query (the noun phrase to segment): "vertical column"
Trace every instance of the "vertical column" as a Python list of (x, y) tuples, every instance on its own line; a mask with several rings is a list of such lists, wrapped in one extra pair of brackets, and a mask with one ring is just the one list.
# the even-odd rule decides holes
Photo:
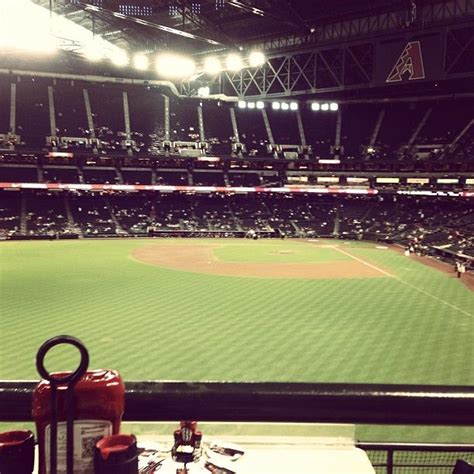
[(54, 96), (53, 86), (48, 86), (48, 95), (49, 109), (50, 131), (50, 136), (55, 138), (57, 134), (56, 131), (57, 126), (56, 125), (55, 111)]
[(460, 133), (459, 131), (459, 133), (449, 145), (452, 147), (454, 147), (462, 138), (469, 130), (474, 124), (474, 119), (471, 119), (466, 125)]
[(235, 109), (234, 107), (230, 107), (230, 115), (232, 126), (234, 138), (235, 138), (236, 142), (240, 142), (240, 138), (239, 134), (237, 121), (236, 116)]
[(342, 111), (340, 106), (339, 106), (337, 115), (336, 130), (335, 137), (335, 141), (334, 143), (335, 147), (340, 147), (341, 143), (341, 138), (342, 118)]
[(130, 116), (129, 109), (128, 94), (125, 90), (123, 93), (123, 103), (124, 117), (124, 121), (126, 137), (127, 140), (131, 140), (131, 131)]
[(301, 145), (305, 146), (307, 145), (304, 128), (303, 125), (302, 117), (300, 109), (298, 109), (296, 113), (297, 117), (298, 127), (300, 137)]
[(411, 136), (408, 142), (408, 145), (411, 146), (413, 145), (423, 127), (424, 127), (428, 119), (432, 112), (433, 108), (431, 107), (426, 110), (426, 111), (415, 130)]
[(164, 115), (165, 133), (165, 138), (166, 140), (170, 140), (170, 101), (168, 96), (164, 94), (164, 98), (165, 106), (164, 111), (165, 117)]
[(198, 119), (199, 125), (200, 141), (203, 142), (205, 141), (205, 134), (204, 123), (202, 106), (200, 104), (198, 107)]
[(376, 123), (374, 129), (369, 145), (371, 146), (375, 145), (383, 120), (385, 115), (385, 109), (382, 109), (380, 112)]
[(95, 131), (92, 114), (91, 109), (90, 101), (88, 91), (87, 89), (83, 89), (83, 93), (84, 97), (86, 112), (87, 116), (88, 126), (90, 133), (91, 138), (96, 138)]
[(16, 83), (11, 83), (10, 100), (10, 113), (9, 128), (9, 132), (12, 134), (16, 134)]
[(264, 121), (267, 134), (269, 142), (272, 145), (274, 145), (274, 138), (272, 133), (271, 126), (269, 121), (267, 112), (265, 108), (261, 110), (263, 119)]

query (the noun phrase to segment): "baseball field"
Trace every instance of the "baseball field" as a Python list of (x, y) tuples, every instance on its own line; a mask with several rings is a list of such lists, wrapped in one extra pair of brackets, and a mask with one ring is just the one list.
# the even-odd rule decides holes
[[(87, 345), (91, 356), (90, 368), (117, 368), (126, 380), (153, 379), (195, 380), (335, 382), (474, 385), (474, 293), (451, 274), (430, 267), (397, 251), (370, 243), (337, 241), (198, 239), (136, 239), (35, 242), (5, 242), (0, 245), (0, 379), (37, 379), (34, 360), (37, 349), (46, 339), (59, 334), (75, 335)], [(356, 434), (360, 440), (430, 441), (473, 442), (474, 430), (467, 428), (450, 428), (359, 426)], [(46, 363), (49, 370), (66, 370), (76, 367), (78, 357), (74, 348), (54, 349)]]

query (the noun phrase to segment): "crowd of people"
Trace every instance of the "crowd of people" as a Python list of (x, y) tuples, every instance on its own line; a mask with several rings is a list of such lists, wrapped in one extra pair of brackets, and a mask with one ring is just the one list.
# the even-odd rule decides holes
[(146, 236), (169, 232), (237, 236), (253, 231), (264, 236), (280, 236), (304, 238), (323, 237), (372, 240), (401, 243), (412, 253), (427, 254), (432, 248), (442, 249), (455, 254), (474, 257), (474, 211), (469, 200), (385, 195), (371, 196), (323, 196), (264, 193), (258, 194), (201, 194), (107, 193), (53, 193), (28, 191), (16, 192), (1, 191), (0, 232), (3, 236), (15, 237), (20, 235), (39, 236), (76, 233), (80, 236)]

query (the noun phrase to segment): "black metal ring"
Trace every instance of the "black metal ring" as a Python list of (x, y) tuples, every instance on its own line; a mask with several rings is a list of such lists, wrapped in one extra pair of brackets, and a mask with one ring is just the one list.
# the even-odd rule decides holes
[[(89, 363), (89, 355), (87, 349), (81, 341), (74, 337), (66, 335), (54, 337), (46, 341), (38, 350), (36, 358), (36, 367), (41, 377), (46, 380), (55, 385), (68, 384), (79, 380), (87, 370)], [(72, 345), (79, 349), (80, 355), (81, 357), (79, 366), (68, 375), (61, 377), (54, 376), (47, 371), (44, 365), (44, 360), (47, 353), (51, 348), (63, 344), (67, 344)]]

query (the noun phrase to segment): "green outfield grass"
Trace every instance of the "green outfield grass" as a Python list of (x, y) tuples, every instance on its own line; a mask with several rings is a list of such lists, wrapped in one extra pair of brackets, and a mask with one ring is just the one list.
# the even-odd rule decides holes
[[(165, 269), (141, 263), (130, 257), (130, 252), (139, 246), (207, 243), (220, 245), (213, 253), (217, 259), (238, 262), (320, 262), (350, 260), (348, 256), (329, 248), (316, 248), (303, 241), (181, 240), (137, 240), (26, 242), (7, 242), (0, 245), (0, 379), (37, 379), (34, 362), (37, 347), (46, 339), (59, 334), (71, 334), (83, 340), (91, 354), (91, 367), (117, 368), (126, 379), (156, 379), (444, 384), (474, 385), (474, 295), (456, 279), (420, 264), (394, 251), (378, 249), (372, 244), (336, 242), (354, 256), (393, 275), (371, 278), (303, 280), (213, 276)], [(474, 429), (360, 427), (358, 437), (366, 440), (435, 441), (473, 441)], [(77, 355), (72, 348), (54, 352), (46, 363), (50, 369), (65, 370), (76, 366)]]

